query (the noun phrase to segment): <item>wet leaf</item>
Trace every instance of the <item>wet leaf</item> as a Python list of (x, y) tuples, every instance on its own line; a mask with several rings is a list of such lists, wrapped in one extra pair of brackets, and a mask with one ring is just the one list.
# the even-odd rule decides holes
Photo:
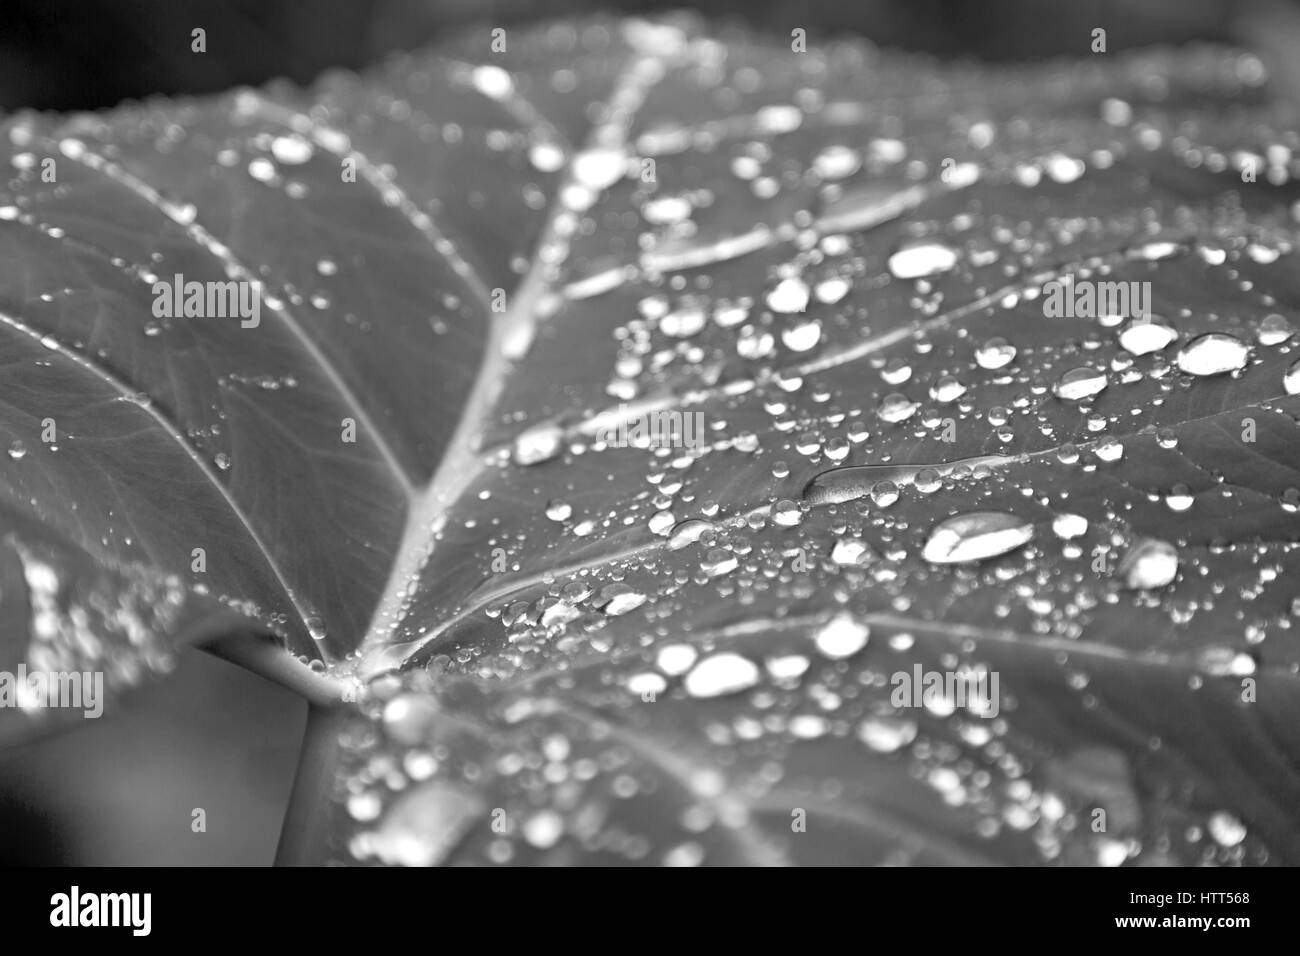
[[(305, 762), (285, 858), (394, 863), (1259, 863), (1300, 861), (1296, 571), (1300, 476), (1296, 415), (1294, 122), (1252, 56), (1212, 49), (999, 73), (935, 66), (848, 43), (805, 54), (685, 20), (547, 27), (492, 52), (486, 35), (361, 78), (71, 119), (15, 117), (4, 127), (14, 169), (0, 216), (6, 439), (28, 449), (3, 470), (7, 541), (18, 561), (45, 534), (80, 549), (48, 563), (62, 581), (82, 562), (174, 580), (198, 614), (243, 614), (245, 630), (274, 632), (344, 700)], [(157, 279), (263, 281), (262, 320), (152, 318)], [(58, 423), (58, 452), (39, 438), (43, 418)], [(42, 158), (57, 159), (58, 183), (41, 181)]]

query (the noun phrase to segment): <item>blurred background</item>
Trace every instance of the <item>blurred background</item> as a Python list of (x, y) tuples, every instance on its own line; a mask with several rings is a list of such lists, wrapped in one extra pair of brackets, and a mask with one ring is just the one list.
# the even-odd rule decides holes
[[(307, 707), (293, 695), (214, 657), (193, 652), (184, 657), (172, 679), (139, 693), (114, 718), (85, 722), (74, 732), (0, 753), (0, 864), (170, 865), (266, 865), (272, 861), (302, 739)], [(362, 68), (389, 53), (444, 39), (475, 23), (504, 26), (601, 10), (638, 13), (687, 6), (641, 0), (5, 0), (0, 22), (0, 111), (95, 109), (146, 96), (208, 93), (283, 77), (305, 84), (327, 68)], [(806, 28), (810, 47), (828, 35), (857, 33), (883, 46), (949, 58), (965, 57), (999, 63), (1088, 54), (1092, 28), (1106, 27), (1108, 50), (1215, 40), (1250, 45), (1286, 66), (1300, 49), (1300, 14), (1290, 0), (838, 0), (711, 0), (696, 9), (788, 36), (794, 26)], [(207, 31), (207, 53), (190, 53), (190, 31), (197, 26)], [(190, 822), (194, 808), (206, 811), (207, 832), (192, 833)]]

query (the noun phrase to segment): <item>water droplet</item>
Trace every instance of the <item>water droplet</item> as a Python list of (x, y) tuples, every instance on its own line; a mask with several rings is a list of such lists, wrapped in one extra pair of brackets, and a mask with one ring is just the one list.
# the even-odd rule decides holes
[(305, 163), (311, 159), (314, 153), (311, 143), (301, 136), (296, 135), (278, 137), (273, 140), (271, 146), (271, 152), (277, 161), (286, 165), (297, 165)]
[(834, 659), (847, 658), (861, 651), (867, 644), (869, 637), (869, 627), (846, 612), (840, 612), (821, 627), (814, 638), (814, 642), (819, 652), (825, 656)]
[(1257, 332), (1257, 341), (1264, 346), (1271, 346), (1278, 345), (1288, 340), (1292, 336), (1293, 331), (1287, 318), (1278, 314), (1271, 314), (1262, 319)]
[(801, 523), (803, 517), (799, 504), (789, 499), (783, 499), (775, 503), (772, 514), (776, 524), (787, 527), (794, 526)]
[(548, 424), (526, 430), (516, 438), (513, 448), (513, 459), (518, 464), (527, 466), (540, 463), (556, 457), (563, 447), (564, 431), (558, 425)]
[(768, 306), (772, 311), (783, 314), (798, 313), (805, 311), (809, 301), (810, 294), (808, 286), (802, 279), (792, 277), (783, 280), (773, 289), (767, 293), (766, 300)]
[(1122, 347), (1131, 354), (1138, 356), (1146, 355), (1164, 349), (1177, 338), (1176, 330), (1161, 322), (1148, 320), (1139, 320), (1131, 323), (1120, 333), (1119, 340)]
[(975, 357), (977, 364), (982, 368), (988, 370), (1000, 369), (1010, 363), (1016, 357), (1017, 349), (1011, 345), (1004, 338), (996, 337), (987, 341), (975, 351)]
[(703, 307), (691, 306), (672, 311), (660, 319), (659, 326), (661, 331), (670, 336), (680, 338), (692, 337), (703, 329), (707, 320), (707, 315)]
[(563, 835), (565, 827), (563, 816), (552, 810), (541, 810), (531, 815), (523, 824), (521, 829), (524, 839), (536, 849), (548, 849), (556, 844)]
[(649, 222), (656, 225), (669, 225), (681, 222), (689, 218), (692, 212), (692, 207), (690, 201), (683, 197), (675, 196), (667, 196), (654, 199), (646, 203), (642, 208), (642, 215)]
[(708, 531), (713, 527), (711, 523), (701, 519), (686, 519), (672, 529), (667, 544), (668, 550), (679, 550), (696, 542)]
[(1174, 486), (1165, 497), (1166, 505), (1175, 512), (1184, 512), (1191, 508), (1195, 500), (1195, 496), (1191, 492), (1187, 485), (1181, 483)]
[(881, 377), (887, 384), (896, 385), (902, 384), (910, 379), (912, 372), (910, 364), (900, 358), (890, 359), (881, 372)]
[(694, 664), (698, 657), (696, 649), (690, 645), (684, 644), (670, 644), (660, 648), (656, 656), (656, 665), (664, 673), (670, 676), (679, 676), (687, 672)]
[(1206, 675), (1218, 677), (1240, 677), (1252, 675), (1256, 672), (1256, 663), (1254, 658), (1249, 654), (1225, 647), (1212, 647), (1201, 651), (1197, 657), (1197, 667)]
[(836, 144), (823, 149), (813, 160), (813, 170), (822, 180), (837, 180), (850, 176), (860, 168), (862, 160), (858, 152), (843, 145)]
[(737, 654), (724, 652), (707, 657), (696, 665), (685, 678), (683, 686), (690, 696), (698, 698), (709, 698), (727, 695), (747, 689), (757, 684), (760, 676), (759, 668), (751, 661)]
[(1289, 395), (1295, 395), (1300, 394), (1300, 359), (1298, 359), (1290, 365), (1284, 375), (1283, 382), (1284, 391)]
[(623, 150), (598, 148), (581, 152), (573, 158), (570, 168), (575, 181), (587, 189), (597, 192), (607, 189), (624, 176), (627, 168), (627, 160)]
[(1052, 525), (1054, 533), (1061, 538), (1067, 540), (1082, 536), (1087, 531), (1088, 522), (1085, 517), (1075, 514), (1063, 513), (1055, 517)]
[(20, 460), (27, 454), (27, 450), (24, 444), (21, 440), (15, 440), (8, 446), (8, 454), (11, 459), (16, 460)]
[(431, 698), (421, 694), (403, 693), (388, 701), (383, 710), (383, 723), (385, 731), (390, 738), (405, 746), (413, 746), (424, 743), (437, 717), (438, 708)]
[(593, 602), (597, 608), (601, 609), (607, 616), (620, 616), (631, 611), (645, 603), (647, 599), (646, 595), (624, 584), (616, 583), (603, 587)]
[(738, 560), (735, 554), (724, 548), (709, 549), (701, 563), (701, 570), (710, 577), (716, 577), (731, 573), (738, 565)]
[(946, 564), (979, 561), (1002, 555), (1021, 547), (1033, 538), (1034, 526), (1016, 515), (1002, 512), (974, 512), (949, 518), (939, 523), (932, 531), (923, 551), (923, 558), (933, 563)]
[(878, 418), (883, 421), (890, 424), (896, 424), (906, 420), (912, 416), (919, 407), (919, 403), (913, 402), (901, 393), (891, 393), (882, 399), (876, 411)]
[(874, 504), (882, 508), (886, 508), (896, 503), (899, 497), (899, 490), (895, 482), (888, 480), (883, 480), (875, 483), (870, 490), (870, 496)]
[(1235, 371), (1244, 368), (1249, 356), (1249, 347), (1235, 336), (1219, 333), (1207, 333), (1192, 340), (1178, 353), (1177, 362), (1180, 369), (1186, 373), (1198, 376), (1211, 376)]
[(1146, 538), (1135, 543), (1121, 560), (1118, 572), (1130, 589), (1152, 589), (1165, 587), (1173, 581), (1178, 570), (1179, 560), (1177, 550), (1169, 543), (1158, 539)]
[(571, 505), (560, 499), (553, 499), (547, 503), (545, 511), (547, 517), (554, 521), (566, 521), (572, 514), (572, 509)]
[(649, 530), (656, 535), (667, 536), (676, 523), (676, 519), (670, 510), (661, 510), (652, 515), (648, 523)]
[(1108, 438), (1103, 440), (1095, 447), (1094, 452), (1098, 459), (1107, 462), (1112, 462), (1120, 460), (1123, 456), (1124, 452), (1124, 445), (1120, 441)]
[(917, 724), (913, 719), (890, 715), (885, 716), (871, 716), (863, 719), (857, 729), (858, 738), (870, 749), (880, 753), (892, 753), (912, 742), (917, 734)]
[(1247, 829), (1244, 823), (1232, 814), (1226, 811), (1218, 811), (1211, 815), (1208, 821), (1208, 829), (1213, 839), (1222, 846), (1227, 847), (1235, 846), (1241, 843), (1247, 835)]
[(782, 340), (786, 347), (795, 352), (804, 352), (813, 348), (820, 342), (822, 333), (820, 323), (816, 321), (810, 321), (797, 324), (783, 330), (781, 334)]
[(840, 301), (847, 295), (851, 288), (850, 279), (836, 276), (824, 280), (818, 283), (814, 291), (818, 301), (825, 304), (834, 304)]
[(751, 326), (745, 326), (741, 331), (737, 339), (736, 346), (737, 353), (744, 358), (752, 360), (760, 359), (770, 355), (775, 349), (775, 339), (770, 333)]
[(914, 279), (932, 276), (951, 270), (958, 262), (958, 252), (950, 246), (936, 242), (921, 242), (906, 246), (893, 254), (888, 261), (888, 268), (895, 277), (901, 279)]
[(214, 458), (214, 463), (219, 470), (226, 471), (230, 469), (232, 463), (228, 454), (224, 452), (220, 452)]
[(549, 140), (540, 140), (529, 147), (529, 161), (539, 172), (550, 173), (557, 172), (563, 167), (566, 160), (566, 155), (562, 145)]
[(869, 543), (859, 538), (839, 538), (834, 545), (830, 559), (839, 566), (859, 566), (869, 564), (879, 557)]
[(1102, 370), (1086, 366), (1072, 369), (1061, 376), (1053, 386), (1054, 395), (1064, 400), (1079, 401), (1094, 396), (1107, 387), (1106, 373)]
[(953, 376), (949, 375), (940, 378), (931, 386), (930, 395), (934, 400), (944, 404), (950, 403), (965, 394), (967, 390), (966, 386)]
[(502, 68), (492, 65), (478, 65), (471, 71), (471, 82), (477, 91), (483, 95), (496, 100), (503, 100), (510, 96), (513, 91), (514, 85), (511, 76)]

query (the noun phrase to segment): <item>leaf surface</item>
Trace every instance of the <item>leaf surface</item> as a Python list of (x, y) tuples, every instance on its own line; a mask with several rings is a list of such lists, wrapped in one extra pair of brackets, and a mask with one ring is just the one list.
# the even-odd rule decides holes
[[(221, 632), (273, 632), (333, 690), (359, 688), (356, 715), (340, 717), (304, 777), (325, 799), (310, 811), (325, 836), (286, 855), (306, 862), (1005, 863), (1296, 863), (1300, 858), (1295, 599), (1300, 474), (1294, 338), (1294, 116), (1271, 96), (1260, 62), (1233, 50), (1188, 51), (1003, 72), (944, 68), (845, 42), (811, 54), (676, 19), (544, 27), (493, 53), (486, 34), (366, 76), (81, 118), (13, 117), (4, 128), (14, 171), (0, 216), (5, 435), (17, 454), (3, 471), (5, 612), (40, 580), (75, 624), (54, 643), (72, 661), (91, 589), (128, 596), (136, 579), (165, 583), (179, 612), (138, 632), (161, 647)], [(261, 321), (153, 317), (154, 282), (174, 277), (264, 282)], [(1052, 314), (1047, 297), (1093, 281), (1149, 289), (1149, 320)], [(898, 694), (926, 674), (997, 676), (990, 702)], [(128, 641), (113, 659), (153, 661)], [(41, 182), (42, 158), (57, 160), (57, 183)], [(33, 609), (27, 654), (43, 646)]]

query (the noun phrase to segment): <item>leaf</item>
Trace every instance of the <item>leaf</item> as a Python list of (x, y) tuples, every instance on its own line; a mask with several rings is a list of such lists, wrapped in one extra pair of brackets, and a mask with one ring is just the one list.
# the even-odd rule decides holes
[[(1201, 50), (1002, 72), (942, 67), (847, 42), (806, 54), (682, 18), (542, 27), (494, 53), (485, 34), (362, 78), (67, 119), (16, 117), (5, 127), (16, 171), (0, 214), (7, 387), (3, 427), (29, 451), (5, 469), (6, 538), (19, 560), (45, 535), (78, 549), (47, 560), (61, 583), (83, 564), (183, 581), (200, 621), (237, 612), (314, 664), (309, 694), (359, 699), (320, 724), (286, 830), (285, 860), (402, 863), (1293, 863), (1300, 860), (1297, 647), (1291, 586), (1300, 532), (1294, 355), (1293, 115), (1272, 98), (1261, 63), (1236, 51)], [(264, 281), (266, 307), (256, 329), (229, 319), (151, 320), (154, 276)], [(1054, 316), (1048, 301), (1075, 281), (1150, 283), (1150, 321)], [(57, 453), (33, 437), (47, 416), (60, 427)], [(986, 699), (955, 696), (966, 677), (985, 680)], [(930, 673), (954, 680), (946, 694), (920, 693)], [(38, 176), (45, 155), (58, 157), (57, 186)]]

